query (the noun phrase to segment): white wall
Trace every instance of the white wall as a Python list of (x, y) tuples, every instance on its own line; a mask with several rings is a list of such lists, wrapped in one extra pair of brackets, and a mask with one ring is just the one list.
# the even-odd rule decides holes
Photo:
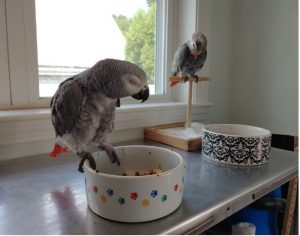
[(228, 0), (222, 1), (214, 0), (212, 10), (212, 52), (211, 71), (213, 78), (211, 85), (210, 97), (215, 106), (211, 109), (210, 122), (224, 122), (250, 124), (268, 128), (274, 133), (281, 133), (296, 134), (298, 130), (298, 26), (298, 9), (297, 0)]
[(233, 8), (233, 0), (214, 0), (212, 3), (212, 8), (211, 19), (212, 17), (211, 30), (211, 50), (207, 52), (211, 55), (210, 67), (212, 79), (210, 83), (210, 100), (213, 104), (209, 116), (210, 123), (228, 123), (230, 114), (229, 89), (232, 83), (231, 67), (232, 57), (232, 36), (233, 24), (232, 20)]

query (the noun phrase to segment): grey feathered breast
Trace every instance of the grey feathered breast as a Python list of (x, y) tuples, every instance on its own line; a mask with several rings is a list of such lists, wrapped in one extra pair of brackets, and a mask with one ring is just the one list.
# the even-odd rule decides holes
[(184, 74), (188, 74), (193, 75), (197, 73), (203, 66), (205, 62), (207, 55), (207, 50), (203, 51), (200, 56), (196, 57), (192, 56), (189, 51), (187, 44), (186, 46), (183, 53), (185, 55), (181, 58), (183, 59), (179, 61), (179, 68), (182, 72)]

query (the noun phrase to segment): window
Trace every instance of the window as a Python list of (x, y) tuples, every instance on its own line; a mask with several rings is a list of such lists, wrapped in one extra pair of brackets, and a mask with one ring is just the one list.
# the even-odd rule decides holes
[(166, 65), (170, 64), (168, 54), (172, 52), (172, 42), (169, 38), (167, 43), (167, 35), (172, 29), (172, 23), (169, 19), (172, 14), (168, 13), (171, 8), (171, 1), (157, 0), (55, 0), (0, 0), (5, 7), (7, 36), (9, 65), (10, 105), (42, 104), (47, 105), (61, 81), (72, 76), (93, 65), (99, 60), (106, 58), (114, 58), (130, 60), (143, 68), (150, 78), (151, 97), (149, 101), (170, 101), (170, 89), (166, 86), (166, 80), (168, 73), (168, 69)]
[(11, 102), (10, 94), (9, 73), (8, 57), (7, 42), (6, 27), (5, 6), (5, 2), (2, 0), (0, 0), (0, 107), (1, 105), (10, 104)]
[(150, 77), (150, 88), (151, 94), (155, 94), (154, 72), (155, 64), (155, 35), (156, 5), (154, 0), (149, 1), (143, 0), (112, 0), (108, 1), (90, 0), (35, 0), (35, 4), (37, 35), (37, 43), (39, 78), (39, 97), (46, 97), (52, 96), (56, 90), (60, 82), (92, 66), (100, 59), (109, 58), (113, 58), (132, 61), (141, 66)]

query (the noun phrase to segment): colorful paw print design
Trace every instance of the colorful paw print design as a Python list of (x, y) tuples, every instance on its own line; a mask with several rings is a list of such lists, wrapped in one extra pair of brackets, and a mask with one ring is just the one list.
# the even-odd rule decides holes
[(118, 199), (118, 201), (120, 205), (124, 205), (125, 203), (125, 198), (121, 197)]
[(146, 207), (150, 205), (150, 201), (148, 199), (144, 199), (142, 203), (143, 206)]
[(163, 203), (164, 202), (167, 200), (167, 195), (163, 195), (161, 199)]
[(179, 187), (179, 185), (177, 183), (174, 187), (174, 191), (177, 191)]
[(101, 197), (100, 198), (103, 203), (107, 202), (108, 199), (107, 198), (105, 195), (101, 195)]
[(98, 189), (97, 186), (93, 186), (93, 191), (94, 193), (98, 193)]
[(108, 188), (106, 192), (109, 197), (110, 195), (110, 197), (114, 195), (114, 191), (112, 189)]
[[(92, 189), (95, 194), (100, 193), (99, 200), (106, 204), (110, 198), (111, 197), (115, 195), (114, 189), (108, 188), (101, 193), (99, 187), (95, 186), (93, 186)], [(158, 190), (157, 189), (153, 189), (150, 193), (150, 197), (154, 199), (156, 198), (162, 202), (166, 202), (168, 199), (168, 198), (167, 194), (159, 194)], [(131, 192), (129, 196), (131, 200), (135, 201), (138, 200), (139, 196), (138, 192)], [(181, 193), (183, 190), (183, 186), (178, 185), (180, 184), (176, 184), (173, 186), (173, 190), (176, 192)], [(120, 205), (122, 205), (126, 204), (126, 197), (119, 197), (118, 196), (117, 201)], [(144, 207), (148, 207), (151, 203), (150, 199), (147, 199), (147, 198), (143, 200), (141, 205)], [(140, 204), (140, 201), (136, 201), (139, 202)]]
[(150, 195), (151, 195), (152, 198), (154, 198), (158, 195), (158, 191), (157, 190), (153, 190)]
[(174, 184), (174, 191), (178, 192), (177, 191), (180, 193), (183, 191), (183, 187), (178, 185), (177, 183), (175, 186)]
[(136, 192), (132, 192), (130, 195), (130, 197), (132, 200), (136, 200), (138, 198), (138, 194)]

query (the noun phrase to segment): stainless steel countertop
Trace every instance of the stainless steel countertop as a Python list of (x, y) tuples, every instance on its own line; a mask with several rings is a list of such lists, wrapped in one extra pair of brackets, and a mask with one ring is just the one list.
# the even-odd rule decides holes
[(43, 155), (15, 160), (0, 162), (0, 234), (169, 234), (200, 233), (214, 225), (290, 179), (298, 174), (298, 162), (297, 153), (272, 148), (269, 164), (257, 167), (244, 167), (228, 166), (202, 158), (200, 150), (196, 152), (185, 152), (166, 145), (160, 144), (147, 140), (137, 140), (121, 144), (141, 144), (161, 146), (178, 151), (183, 157), (186, 164), (185, 185), (182, 204), (175, 212), (161, 219), (144, 223), (120, 223), (104, 219), (94, 214), (87, 206), (83, 174), (77, 171), (79, 160), (71, 154), (58, 157), (54, 160), (50, 160), (47, 155)]

